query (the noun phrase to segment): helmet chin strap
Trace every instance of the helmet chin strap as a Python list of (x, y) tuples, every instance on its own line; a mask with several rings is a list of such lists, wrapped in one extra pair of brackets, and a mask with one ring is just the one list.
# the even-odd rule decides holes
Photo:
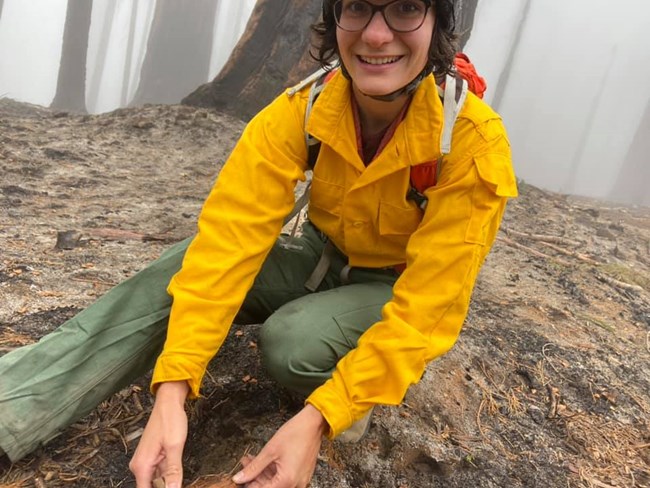
[[(375, 100), (386, 102), (391, 102), (403, 95), (409, 95), (413, 93), (424, 79), (432, 70), (427, 66), (418, 76), (406, 85), (390, 93), (383, 95), (373, 95), (367, 94), (359, 90), (361, 94)], [(340, 64), (343, 75), (351, 81), (352, 79), (342, 62)]]

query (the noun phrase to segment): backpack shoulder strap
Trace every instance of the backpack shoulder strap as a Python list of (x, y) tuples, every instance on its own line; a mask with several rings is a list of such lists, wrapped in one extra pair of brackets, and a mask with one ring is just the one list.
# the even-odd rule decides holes
[[(313, 170), (319, 154), (321, 142), (309, 134), (306, 129), (309, 118), (314, 104), (321, 92), (332, 71), (329, 69), (322, 68), (317, 71), (303, 80), (287, 91), (287, 96), (292, 97), (301, 90), (311, 84), (304, 120), (304, 136), (307, 149), (307, 163), (308, 169)], [(309, 178), (302, 193), (295, 202), (294, 207), (288, 216), (284, 219), (284, 224), (286, 224), (299, 214), (309, 201), (310, 193), (311, 179)]]
[(309, 169), (313, 170), (320, 148), (320, 141), (309, 134), (306, 129), (311, 113), (314, 104), (324, 87), (325, 83), (330, 79), (337, 65), (333, 65), (325, 68), (321, 68), (304, 79), (287, 91), (287, 96), (292, 97), (307, 86), (311, 85), (309, 92), (307, 107), (305, 111), (304, 122), (305, 131), (304, 132), (305, 141), (308, 153), (307, 164)]
[(442, 156), (438, 160), (411, 167), (410, 186), (407, 198), (414, 201), (423, 210), (427, 207), (428, 199), (423, 193), (429, 188), (437, 184), (442, 166), (444, 156), (451, 152), (453, 129), (467, 97), (468, 87), (466, 80), (459, 76), (447, 75), (444, 87), (438, 86), (438, 93), (443, 103), (443, 128), (440, 148)]
[(467, 97), (468, 89), (468, 85), (466, 80), (459, 76), (451, 75), (447, 75), (444, 88), (438, 87), (439, 92), (443, 100), (443, 129), (441, 141), (441, 153), (443, 156), (451, 152), (452, 137), (453, 129)]
[(314, 80), (311, 86), (307, 106), (305, 112), (304, 126), (305, 128), (304, 132), (306, 145), (308, 154), (307, 163), (308, 168), (313, 171), (320, 150), (321, 142), (310, 134), (306, 129), (314, 104), (323, 89), (329, 73), (326, 71)]

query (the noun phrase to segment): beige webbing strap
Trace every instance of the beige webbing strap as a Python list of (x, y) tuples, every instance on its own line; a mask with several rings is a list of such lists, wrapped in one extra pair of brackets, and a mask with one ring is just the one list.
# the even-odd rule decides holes
[(350, 275), (351, 269), (352, 269), (350, 265), (346, 264), (341, 270), (339, 276), (340, 280), (343, 285), (346, 285), (350, 283)]
[(296, 217), (307, 204), (310, 196), (310, 192), (311, 180), (306, 184), (305, 188), (299, 198), (295, 201), (294, 206), (290, 213), (286, 216), (282, 224), (285, 225), (291, 221), (295, 217)]
[(330, 267), (332, 258), (336, 248), (329, 238), (324, 247), (319, 260), (311, 275), (305, 283), (305, 288), (311, 292), (315, 292), (322, 282)]

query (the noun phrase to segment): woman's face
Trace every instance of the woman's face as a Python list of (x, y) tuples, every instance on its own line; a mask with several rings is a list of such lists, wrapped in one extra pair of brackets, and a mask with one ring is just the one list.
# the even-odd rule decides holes
[[(426, 65), (436, 17), (430, 8), (421, 27), (415, 31), (404, 33), (395, 32), (390, 29), (380, 12), (376, 11), (366, 28), (358, 32), (349, 32), (337, 27), (336, 34), (340, 57), (351, 77), (355, 88), (365, 95), (386, 95), (403, 87), (416, 78)], [(391, 2), (387, 0), (369, 0), (372, 5), (383, 5)], [(357, 0), (343, 0), (343, 9), (350, 7)]]

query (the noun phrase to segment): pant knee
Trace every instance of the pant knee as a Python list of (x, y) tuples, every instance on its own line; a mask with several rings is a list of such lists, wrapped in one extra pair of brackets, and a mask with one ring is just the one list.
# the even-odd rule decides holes
[(319, 345), (309, 339), (309, 324), (303, 323), (297, 323), (284, 316), (277, 316), (273, 315), (262, 326), (260, 334), (260, 350), (264, 367), (274, 380), (287, 389), (303, 394), (308, 395), (329, 378), (336, 364), (336, 360), (329, 362), (323, 359), (324, 351), (319, 350)]

